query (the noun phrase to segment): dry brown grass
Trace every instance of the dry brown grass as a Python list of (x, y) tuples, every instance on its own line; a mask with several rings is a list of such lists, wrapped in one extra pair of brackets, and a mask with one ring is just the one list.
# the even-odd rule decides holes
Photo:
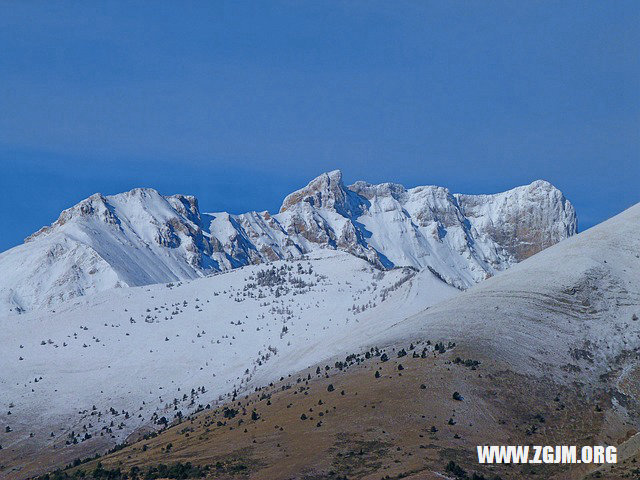
[[(592, 444), (600, 438), (605, 412), (595, 412), (595, 400), (584, 399), (576, 391), (517, 374), (486, 359), (475, 370), (453, 362), (456, 357), (471, 358), (462, 349), (454, 349), (442, 355), (431, 354), (426, 358), (412, 358), (411, 354), (397, 359), (397, 351), (388, 350), (390, 360), (383, 363), (376, 357), (340, 371), (334, 367), (317, 375), (314, 367), (225, 406), (240, 411), (234, 419), (224, 418), (222, 407), (205, 411), (166, 430), (156, 437), (134, 443), (119, 451), (100, 459), (105, 468), (119, 467), (126, 472), (133, 466), (143, 467), (181, 462), (211, 466), (211, 478), (294, 479), (354, 478), (361, 479), (401, 478), (442, 478), (446, 464), (452, 459), (470, 472), (476, 471), (491, 479), (495, 474), (504, 479), (529, 478), (578, 478), (564, 466), (482, 466), (477, 464), (475, 445), (490, 444)], [(79, 467), (89, 472), (97, 462), (93, 461)], [(465, 400), (455, 401), (453, 391), (459, 391)], [(257, 420), (250, 419), (253, 410), (260, 416)], [(376, 369), (381, 372), (380, 379), (374, 376)], [(328, 392), (328, 384), (334, 385), (334, 391)]]

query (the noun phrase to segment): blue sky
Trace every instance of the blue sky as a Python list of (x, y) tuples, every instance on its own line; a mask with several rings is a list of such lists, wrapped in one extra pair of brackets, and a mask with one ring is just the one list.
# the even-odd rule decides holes
[(323, 171), (341, 168), (347, 182), (363, 179), (372, 182), (393, 181), (407, 185), (438, 184), (466, 194), (496, 192), (543, 177), (558, 186), (576, 206), (581, 230), (601, 221), (640, 200), (640, 1), (430, 2), (330, 2), (267, 1), (241, 2), (23, 2), (2, 2), (0, 12), (0, 251), (17, 244), (27, 235), (56, 219), (59, 212), (93, 193), (112, 194), (139, 186), (151, 186), (166, 194), (195, 193), (205, 211), (277, 210), (283, 197)]

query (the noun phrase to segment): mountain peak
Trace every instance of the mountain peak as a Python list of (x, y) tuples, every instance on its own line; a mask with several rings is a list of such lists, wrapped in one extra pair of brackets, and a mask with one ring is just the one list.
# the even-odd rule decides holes
[(333, 180), (338, 182), (342, 182), (342, 173), (340, 169), (334, 169), (334, 170), (327, 172), (324, 173), (320, 176), (324, 177), (325, 176)]
[(556, 188), (555, 186), (546, 180), (542, 179), (538, 179), (530, 183), (530, 186), (536, 188)]
[(158, 191), (152, 188), (148, 187), (136, 187), (120, 195), (127, 196), (132, 196), (143, 197), (149, 195), (160, 195)]
[(284, 200), (279, 212), (281, 213), (288, 210), (295, 205), (305, 202), (316, 208), (339, 208), (346, 200), (346, 193), (342, 178), (342, 172), (339, 170), (334, 170), (322, 174), (315, 178), (304, 187), (288, 195)]

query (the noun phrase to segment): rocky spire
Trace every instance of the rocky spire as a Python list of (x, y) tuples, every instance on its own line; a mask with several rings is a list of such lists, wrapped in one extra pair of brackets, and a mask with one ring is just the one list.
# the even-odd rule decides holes
[(357, 212), (359, 202), (357, 195), (345, 188), (342, 179), (342, 173), (339, 169), (322, 174), (314, 179), (305, 187), (292, 193), (285, 198), (280, 209), (280, 213), (284, 212), (301, 203), (307, 203), (312, 207), (317, 209), (322, 208), (336, 211), (345, 216), (351, 216)]

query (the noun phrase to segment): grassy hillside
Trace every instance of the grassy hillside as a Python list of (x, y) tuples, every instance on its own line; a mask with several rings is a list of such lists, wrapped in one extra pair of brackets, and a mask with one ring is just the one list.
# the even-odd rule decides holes
[(452, 345), (443, 353), (417, 338), (412, 345), (406, 345), (339, 360), (342, 364), (319, 365), (222, 406), (209, 409), (168, 428), (157, 436), (142, 439), (113, 453), (64, 471), (68, 475), (93, 474), (116, 477), (116, 468), (122, 473), (140, 472), (140, 479), (166, 465), (192, 463), (192, 475), (218, 479), (235, 478), (269, 479), (412, 478), (418, 479), (455, 478), (570, 478), (566, 466), (485, 466), (477, 465), (475, 446), (485, 444), (589, 444), (595, 442), (608, 414), (606, 393), (597, 399), (583, 399), (571, 389), (515, 374), (506, 366), (469, 356), (467, 352)]

